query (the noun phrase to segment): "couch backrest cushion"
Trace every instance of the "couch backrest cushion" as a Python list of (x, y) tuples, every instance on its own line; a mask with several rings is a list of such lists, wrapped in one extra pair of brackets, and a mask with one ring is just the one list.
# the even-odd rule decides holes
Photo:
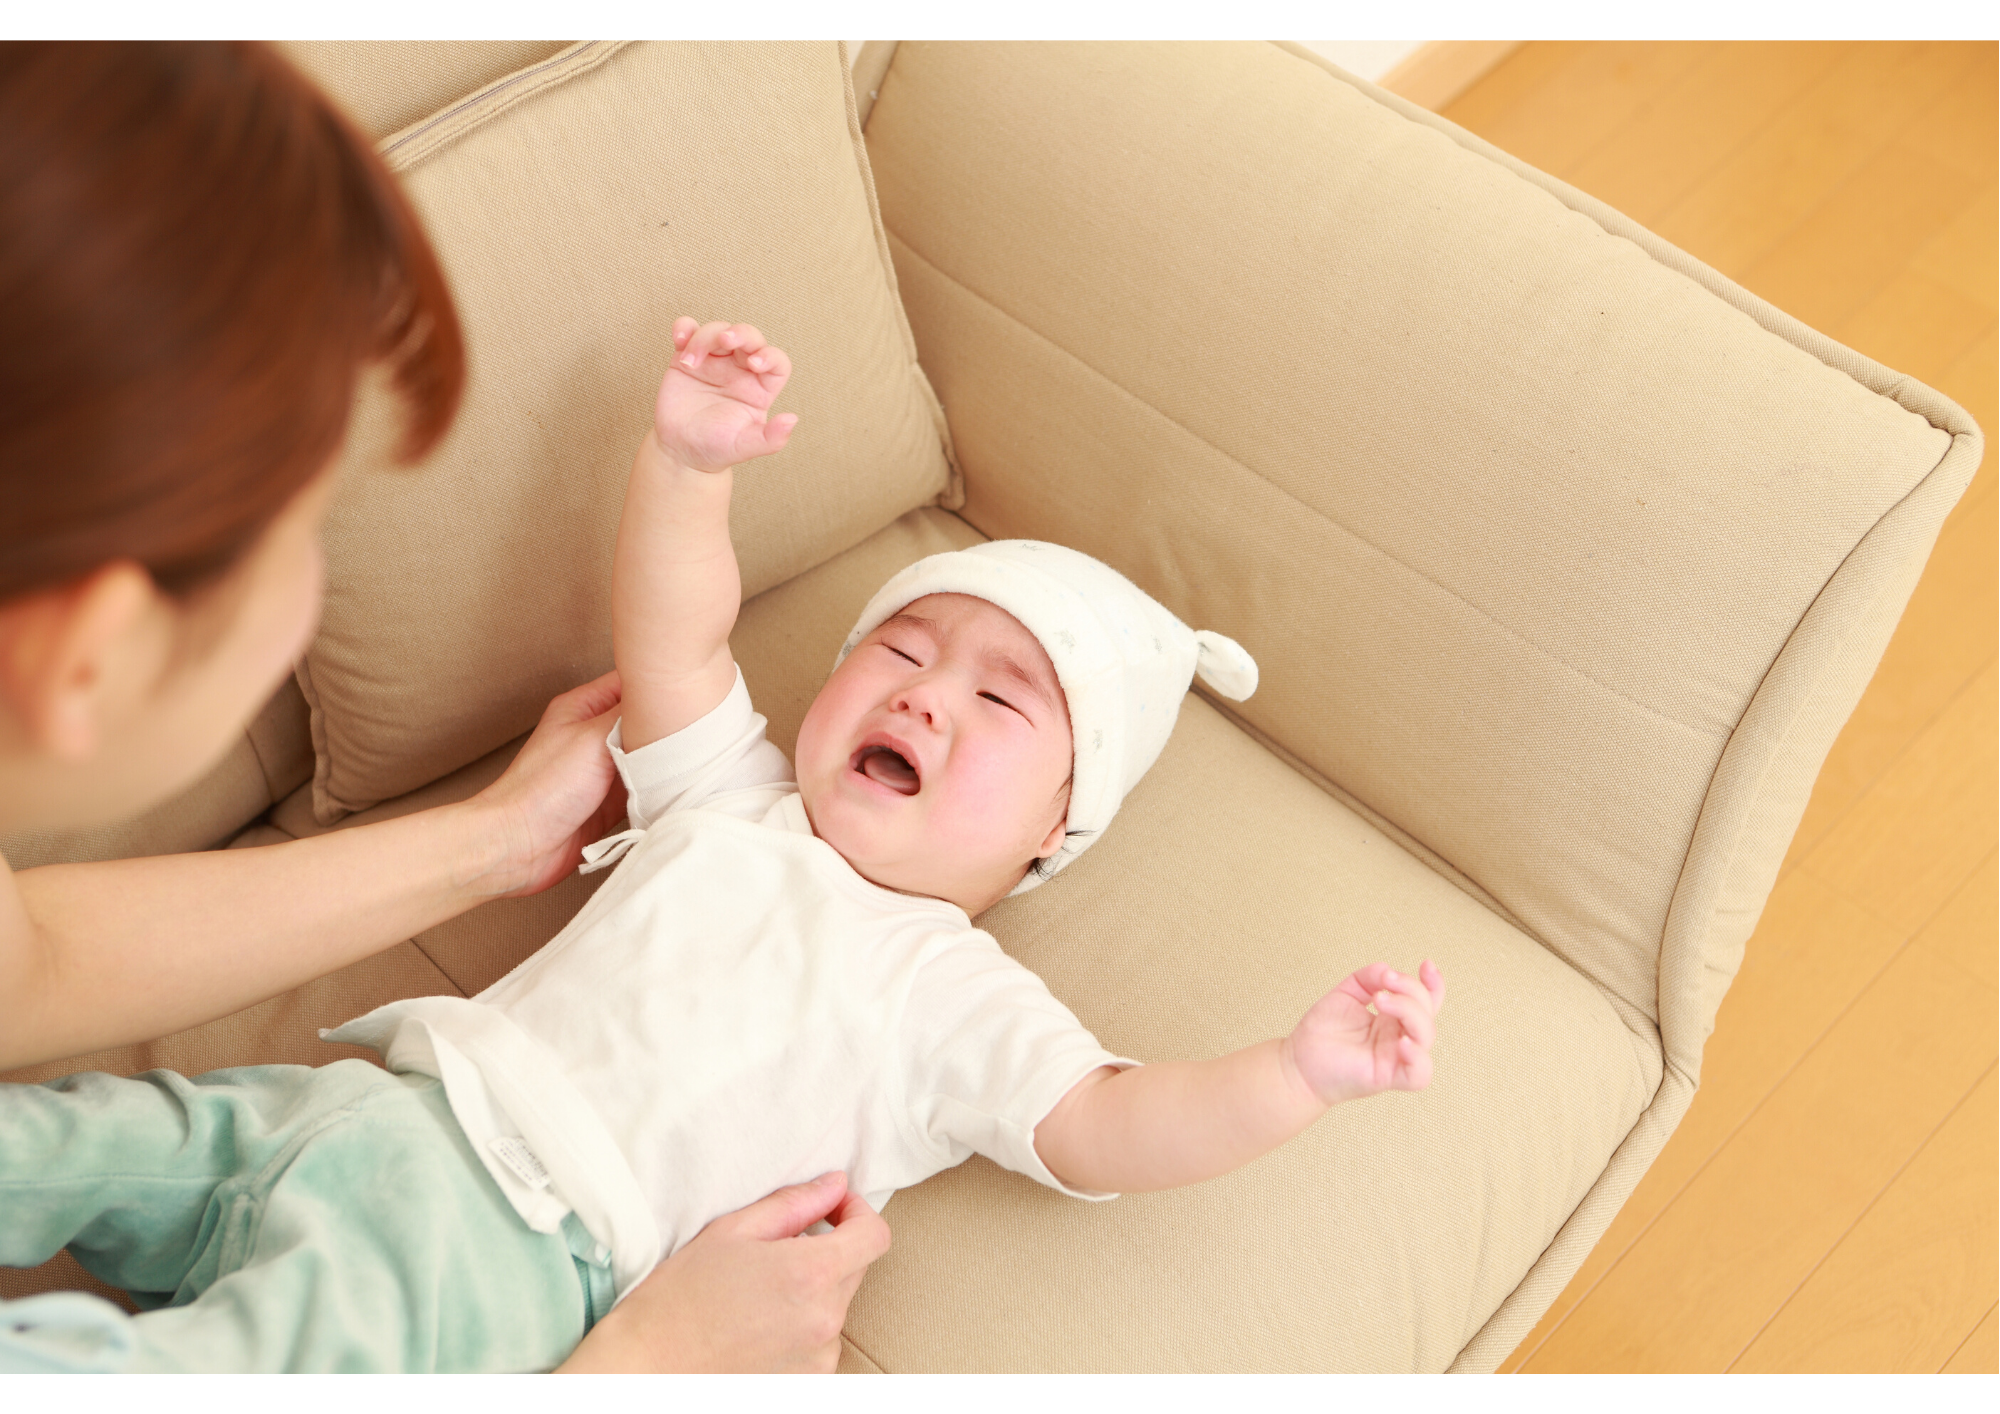
[(1239, 717), (1465, 873), (1542, 940), (1639, 1012), (1654, 1018), (1661, 934), (1712, 775), (1737, 723), (1804, 613), (1861, 538), (1941, 462), (1954, 436), (1759, 320), (1757, 303), (1624, 234), (1462, 135), (1419, 120), (1300, 55), (1272, 45), (944, 45), (903, 42), (883, 83), (867, 131), (881, 203), (922, 358), (951, 418), (970, 522), (987, 535), (1053, 538), (1106, 559), (1193, 623), (1231, 634), (1261, 659), (1264, 684)]
[(279, 47), (349, 113), (368, 135), (379, 140), (435, 114), (492, 83), (557, 56), (571, 46), (566, 41), (458, 41), (328, 40), (282, 42)]
[(384, 469), (394, 407), (377, 394), (363, 398), (328, 534), (328, 594), (322, 628), (299, 672), (313, 715), (316, 810), (323, 822), (416, 787), (488, 752), (531, 726), (550, 696), (611, 666), (608, 595), (614, 535), (632, 456), (648, 426), (676, 315), (748, 319), (791, 353), (797, 370), (779, 405), (802, 417), (787, 451), (739, 477), (733, 526), (747, 595), (836, 554), (949, 485), (941, 418), (916, 362), (878, 221), (839, 44), (807, 44), (580, 44), (410, 127), (384, 143), (438, 248), (465, 325), (470, 373), (464, 407), (443, 448), (415, 473)]

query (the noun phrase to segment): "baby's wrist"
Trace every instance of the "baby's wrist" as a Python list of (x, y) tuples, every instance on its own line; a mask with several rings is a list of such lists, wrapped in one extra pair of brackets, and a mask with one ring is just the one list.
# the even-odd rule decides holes
[(710, 468), (698, 466), (672, 449), (674, 439), (669, 436), (664, 437), (656, 424), (646, 435), (639, 452), (639, 462), (645, 472), (656, 477), (693, 479), (710, 481), (727, 475), (734, 467), (726, 466)]
[(1329, 1097), (1321, 1094), (1306, 1077), (1297, 1060), (1294, 1032), (1281, 1040), (1278, 1049), (1280, 1070), (1289, 1098), (1302, 1108), (1322, 1112), (1338, 1102), (1339, 1096)]

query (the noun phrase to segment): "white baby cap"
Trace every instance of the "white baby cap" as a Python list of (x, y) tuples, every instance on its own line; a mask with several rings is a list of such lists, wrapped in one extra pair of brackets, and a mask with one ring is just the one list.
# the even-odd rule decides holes
[(1244, 700), (1257, 688), (1258, 667), (1241, 645), (1218, 633), (1191, 630), (1163, 606), (1119, 573), (1090, 556), (1052, 543), (1008, 539), (926, 557), (893, 576), (869, 602), (836, 658), (836, 667), (872, 630), (917, 599), (936, 593), (960, 593), (987, 600), (1004, 609), (1036, 636), (1050, 657), (1067, 701), (1073, 737), (1074, 767), (1064, 846), (1037, 872), (1031, 869), (1012, 893), (1023, 893), (1066, 866), (1094, 841), (1165, 746), (1194, 673), (1226, 698)]

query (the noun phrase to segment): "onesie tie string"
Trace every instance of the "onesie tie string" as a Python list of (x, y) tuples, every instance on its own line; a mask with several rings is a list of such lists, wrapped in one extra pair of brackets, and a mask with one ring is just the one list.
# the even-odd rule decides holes
[(629, 829), (603, 838), (583, 848), (583, 860), (578, 867), (578, 874), (588, 874), (612, 867), (622, 860), (645, 834), (644, 829)]

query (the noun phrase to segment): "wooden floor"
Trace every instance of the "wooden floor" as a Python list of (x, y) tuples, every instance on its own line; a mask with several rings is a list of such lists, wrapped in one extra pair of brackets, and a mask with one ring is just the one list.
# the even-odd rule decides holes
[(1704, 1058), (1701, 1088), (1679, 1129), (1572, 1283), (1503, 1368), (1528, 1371), (1996, 1371), (1996, 603), (1996, 46), (1992, 44), (1698, 44), (1528, 43), (1443, 110), (1447, 116), (1528, 162), (1598, 196), (1771, 302), (1856, 349), (1940, 389), (1975, 416), (1989, 441), (1976, 481), (1950, 519), (1874, 681), (1833, 750)]

